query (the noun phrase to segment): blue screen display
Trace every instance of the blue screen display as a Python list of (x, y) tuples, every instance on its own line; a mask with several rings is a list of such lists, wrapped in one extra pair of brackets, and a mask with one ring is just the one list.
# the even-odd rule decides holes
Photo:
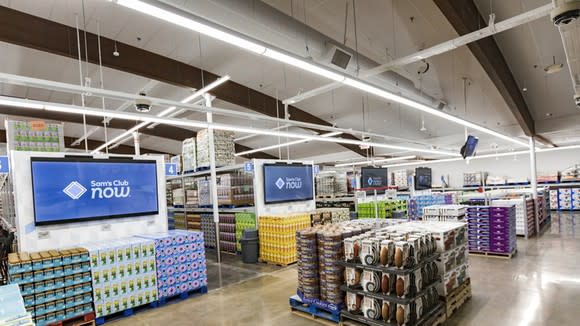
[(35, 220), (36, 225), (63, 223), (95, 219), (158, 214), (157, 171), (155, 161), (125, 161), (119, 160), (63, 159), (31, 158)]
[(474, 156), (475, 152), (478, 142), (479, 139), (475, 136), (469, 135), (466, 141), (466, 142), (462, 148), (461, 153), (462, 154), (464, 158)]
[(313, 199), (313, 170), (312, 165), (297, 165), (275, 164), (264, 164), (263, 168), (264, 174), (264, 199), (266, 204), (296, 201), (304, 201)]

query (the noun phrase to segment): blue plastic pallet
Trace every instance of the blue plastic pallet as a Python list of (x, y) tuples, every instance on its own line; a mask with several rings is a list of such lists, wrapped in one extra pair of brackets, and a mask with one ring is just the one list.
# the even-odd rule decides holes
[(321, 307), (314, 304), (304, 304), (298, 295), (294, 295), (289, 298), (289, 302), (291, 309), (303, 312), (313, 316), (315, 318), (320, 318), (328, 320), (333, 322), (340, 323), (340, 310), (336, 311), (328, 310), (324, 309)]
[(158, 301), (154, 301), (154, 302), (120, 311), (109, 315), (96, 318), (95, 321), (96, 325), (101, 325), (108, 322), (122, 318), (129, 317), (142, 310), (146, 310), (152, 308), (156, 308), (159, 306)]
[(170, 303), (176, 302), (187, 299), (190, 297), (198, 296), (199, 295), (206, 294), (208, 291), (207, 286), (203, 286), (199, 288), (175, 295), (175, 296), (161, 298), (157, 301), (159, 305), (164, 305)]

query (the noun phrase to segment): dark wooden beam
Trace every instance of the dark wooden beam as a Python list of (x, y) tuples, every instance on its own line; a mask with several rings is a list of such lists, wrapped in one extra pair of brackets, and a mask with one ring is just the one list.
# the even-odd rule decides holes
[[(497, 43), (493, 37), (488, 37), (478, 41), (470, 43), (468, 47), (487, 73), (505, 101), (511, 112), (526, 135), (531, 136), (535, 136), (535, 124), (519, 87)], [(434, 0), (436, 4), (447, 19), (460, 36), (476, 31), (488, 25), (483, 18), (479, 12), (473, 0)]]
[[(220, 77), (216, 75), (193, 66), (124, 43), (116, 42), (117, 49), (122, 54), (117, 57), (112, 54), (115, 48), (115, 41), (101, 36), (102, 65), (107, 67), (153, 79), (174, 85), (198, 89), (203, 87), (203, 80), (207, 84)], [(76, 30), (71, 27), (5, 7), (0, 6), (0, 41), (11, 43), (75, 59), (78, 57)], [(272, 117), (284, 116), (284, 104), (272, 97), (232, 81), (228, 81), (211, 92), (220, 99)], [(294, 106), (289, 106), (289, 114), (293, 120), (331, 126), (332, 124)], [(97, 35), (86, 32), (89, 63), (98, 64)], [(366, 152), (355, 145), (340, 144), (362, 156), (366, 156)], [(343, 134), (338, 137), (359, 140), (355, 136), (348, 134)], [(81, 38), (81, 56), (85, 59), (84, 48), (84, 38)], [(81, 30), (82, 37), (86, 35)]]
[[(0, 113), (6, 115), (17, 117), (23, 117), (31, 119), (49, 120), (70, 123), (83, 124), (83, 120), (81, 115), (32, 109), (11, 107), (0, 105)], [(160, 124), (153, 129), (143, 128), (138, 131), (145, 135), (159, 137), (179, 141), (196, 136), (196, 132), (194, 131), (172, 126)], [(108, 127), (115, 129), (127, 130), (133, 127), (136, 123), (128, 120), (112, 119), (108, 125)], [(278, 159), (277, 157), (263, 152), (248, 154), (243, 157), (250, 158)], [(86, 123), (90, 126), (103, 126), (101, 117), (86, 116)], [(236, 148), (236, 152), (247, 151), (252, 148), (239, 144), (235, 144)], [(89, 148), (96, 148), (102, 144), (102, 142), (98, 145), (93, 147), (89, 146)], [(85, 148), (82, 144), (75, 148)], [(134, 153), (134, 150), (125, 149), (131, 153)], [(125, 146), (132, 149), (132, 146)], [(126, 151), (123, 148), (119, 151)], [(122, 144), (117, 148), (122, 148)], [(94, 144), (98, 141), (93, 140)], [(72, 144), (73, 140), (68, 144)]]

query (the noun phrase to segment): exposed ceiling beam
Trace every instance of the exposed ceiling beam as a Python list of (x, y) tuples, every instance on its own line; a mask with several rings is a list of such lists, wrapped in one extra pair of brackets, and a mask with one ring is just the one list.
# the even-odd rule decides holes
[[(133, 146), (121, 145), (116, 148), (109, 150), (109, 153), (115, 154), (119, 154), (134, 155), (135, 150)], [(65, 148), (70, 149), (81, 149), (81, 147), (75, 146), (70, 145), (75, 141), (74, 137), (65, 136), (64, 139)], [(88, 144), (89, 150), (96, 148), (104, 143), (98, 140), (88, 139)], [(170, 153), (165, 153), (155, 150), (140, 147), (141, 154), (172, 154)], [(0, 130), (0, 142), (7, 143), (6, 130)]]
[[(468, 47), (487, 73), (506, 103), (511, 112), (526, 135), (531, 136), (535, 136), (535, 126), (534, 121), (525, 101), (520, 89), (497, 43), (493, 37), (488, 37), (469, 44)], [(473, 0), (433, 0), (444, 15), (454, 28), (459, 35), (464, 35), (475, 31), (487, 25), (487, 23), (480, 14)]]
[[(70, 123), (83, 124), (83, 120), (81, 115), (47, 111), (23, 108), (18, 108), (0, 105), (0, 113), (6, 115), (17, 117), (23, 117), (35, 119), (50, 120)], [(142, 128), (139, 132), (146, 135), (180, 141), (196, 136), (196, 132), (194, 131), (172, 126), (164, 125), (159, 125), (152, 129)], [(127, 130), (135, 126), (138, 123), (119, 119), (114, 119), (109, 122), (108, 127), (114, 129)], [(243, 156), (249, 158), (277, 159), (277, 157), (263, 152), (257, 152)], [(102, 126), (102, 120), (100, 117), (86, 116), (86, 123), (90, 126)], [(240, 144), (235, 144), (236, 152), (239, 152), (251, 150), (251, 148)], [(72, 139), (67, 147), (76, 148), (82, 148), (80, 147), (69, 146), (77, 139)], [(89, 149), (93, 148), (89, 142)], [(99, 146), (104, 143), (100, 142)], [(131, 145), (127, 147), (133, 148)]]
[[(221, 77), (212, 73), (173, 59), (103, 37), (101, 37), (102, 62), (103, 66), (179, 86), (199, 89), (204, 86), (202, 81), (209, 83)], [(72, 27), (31, 15), (5, 7), (0, 6), (0, 40), (6, 42), (76, 59), (78, 58), (76, 34), (76, 30)], [(232, 81), (229, 81), (211, 92), (219, 99), (272, 117), (284, 116), (284, 107), (281, 101), (262, 93)], [(332, 124), (294, 106), (289, 106), (288, 110), (292, 120), (307, 122), (331, 126)], [(97, 35), (87, 32), (88, 61), (95, 64), (99, 62), (97, 43)], [(367, 152), (355, 145), (347, 144), (340, 144), (362, 156), (366, 156)], [(81, 42), (81, 56), (85, 59), (84, 48), (84, 33)], [(350, 139), (361, 140), (354, 136), (349, 134), (344, 134), (339, 137)], [(114, 56), (115, 44), (120, 56)], [(324, 131), (316, 130), (319, 134)]]

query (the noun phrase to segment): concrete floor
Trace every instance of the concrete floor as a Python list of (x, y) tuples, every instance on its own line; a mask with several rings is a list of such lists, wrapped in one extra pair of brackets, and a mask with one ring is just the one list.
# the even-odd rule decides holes
[[(580, 214), (554, 213), (552, 223), (544, 231), (539, 239), (534, 238), (529, 240), (518, 238), (518, 254), (511, 260), (470, 256), (473, 297), (444, 325), (580, 325), (580, 311), (577, 300), (580, 296), (580, 226)], [(280, 268), (262, 264), (254, 265), (244, 265), (236, 257), (225, 257), (221, 267), (221, 284), (219, 277), (219, 265), (214, 262), (207, 264), (210, 275), (210, 290), (208, 294), (140, 313), (110, 324), (115, 326), (130, 325), (304, 325), (317, 325), (315, 322), (293, 315), (288, 307), (288, 297), (296, 292), (296, 267)]]

